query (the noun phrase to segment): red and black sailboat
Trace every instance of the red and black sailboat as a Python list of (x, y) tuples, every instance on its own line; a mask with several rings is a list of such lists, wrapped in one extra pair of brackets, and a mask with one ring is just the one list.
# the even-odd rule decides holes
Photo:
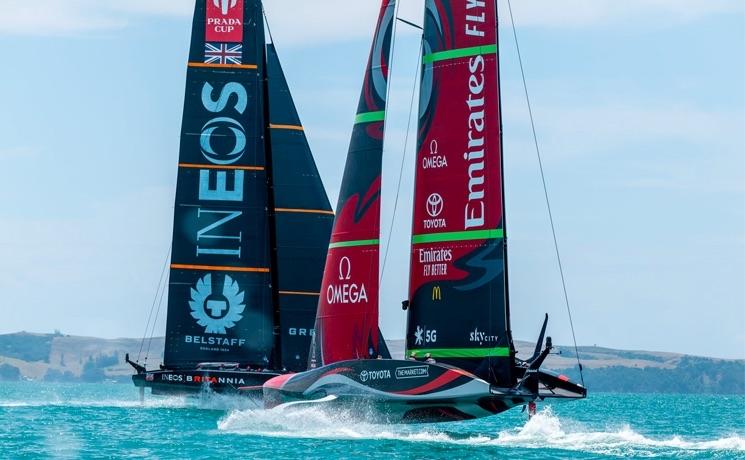
[(265, 401), (270, 406), (288, 402), (322, 400), (325, 404), (364, 405), (367, 414), (376, 414), (386, 421), (435, 422), (468, 419), (491, 415), (546, 397), (585, 398), (585, 387), (539, 369), (552, 348), (550, 337), (543, 346), (547, 317), (534, 354), (529, 360), (517, 360), (510, 327), (504, 206), (497, 22), (497, 1), (427, 0), (425, 9), (416, 178), (413, 212), (409, 301), (405, 302), (408, 318), (405, 360), (388, 359), (378, 328), (378, 251), (382, 138), (385, 82), (395, 6), (392, 0), (384, 0), (380, 16), (347, 163), (319, 301), (314, 344), (310, 354), (309, 371), (276, 377), (264, 384)]
[(147, 370), (142, 362), (129, 361), (137, 371), (132, 380), (140, 388), (150, 387), (153, 393), (194, 393), (208, 388), (219, 393), (254, 388), (278, 374), (305, 369), (315, 319), (320, 283), (334, 214), (319, 175), (273, 44), (266, 44), (262, 6), (260, 0), (196, 0), (189, 59), (178, 172), (169, 284), (167, 323), (164, 359), (158, 370)]

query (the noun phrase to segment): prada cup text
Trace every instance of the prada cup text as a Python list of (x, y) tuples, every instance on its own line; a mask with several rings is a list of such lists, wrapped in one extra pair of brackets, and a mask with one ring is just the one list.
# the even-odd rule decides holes
[(242, 27), (242, 20), (235, 18), (207, 18), (207, 27), (218, 33), (229, 33), (235, 31), (237, 27)]

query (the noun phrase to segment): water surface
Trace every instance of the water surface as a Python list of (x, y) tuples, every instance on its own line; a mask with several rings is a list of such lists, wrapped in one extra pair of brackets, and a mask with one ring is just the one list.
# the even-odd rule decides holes
[(411, 458), (492, 458), (513, 459), (566, 458), (638, 458), (745, 459), (745, 396), (593, 394), (585, 401), (539, 405), (539, 414), (530, 421), (518, 410), (476, 421), (431, 425), (375, 425), (359, 420), (358, 415), (307, 408), (289, 411), (257, 409), (251, 400), (222, 397), (206, 397), (195, 399), (148, 396), (144, 404), (140, 404), (138, 393), (131, 385), (103, 384), (50, 384), (24, 382), (4, 384), (0, 389), (0, 457), (7, 458), (183, 458), (215, 459), (384, 458), (388, 460)]

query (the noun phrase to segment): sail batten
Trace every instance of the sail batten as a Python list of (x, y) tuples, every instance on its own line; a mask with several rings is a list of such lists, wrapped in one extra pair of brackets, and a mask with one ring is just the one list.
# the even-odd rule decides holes
[(422, 59), (423, 64), (429, 64), (441, 61), (473, 56), (493, 54), (497, 54), (497, 44), (491, 45), (483, 45), (466, 48), (460, 48), (437, 52), (424, 55)]
[(223, 69), (230, 69), (232, 70), (237, 69), (254, 70), (258, 70), (258, 65), (254, 64), (215, 64), (195, 62), (189, 62), (187, 67), (194, 68), (200, 68)]
[(479, 230), (456, 232), (448, 232), (413, 235), (412, 239), (412, 243), (417, 244), (437, 242), (460, 241), (495, 239), (500, 239), (504, 238), (504, 230), (500, 229), (496, 229), (494, 230)]
[(370, 112), (358, 113), (355, 118), (355, 124), (378, 122), (384, 121), (386, 113), (385, 111), (376, 111)]
[(417, 356), (423, 356), (428, 355), (432, 358), (436, 359), (447, 358), (478, 358), (501, 357), (510, 357), (510, 347), (495, 347), (493, 348), (446, 348), (438, 349), (434, 348), (416, 349), (410, 349), (408, 353), (413, 353)]

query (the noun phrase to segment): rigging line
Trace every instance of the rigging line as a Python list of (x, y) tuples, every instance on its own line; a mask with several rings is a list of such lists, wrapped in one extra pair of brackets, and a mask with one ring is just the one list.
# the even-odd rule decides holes
[(559, 270), (561, 279), (565, 303), (568, 314), (575, 352), (582, 384), (584, 387), (583, 368), (580, 360), (571, 310), (565, 279), (555, 227), (547, 186), (536, 130), (523, 63), (511, 4), (511, 0), (507, 0), (513, 34), (515, 42), (525, 95), (530, 118), (532, 131), (544, 192), (545, 199), (548, 212)]
[(144, 332), (143, 335), (137, 357), (137, 362), (139, 362), (147, 335), (150, 325), (151, 320), (162, 284), (165, 273), (167, 268), (172, 246), (169, 247), (162, 269), (159, 280), (153, 300)]
[[(402, 179), (408, 147), (409, 137), (411, 129), (411, 122), (416, 92), (416, 84), (419, 78), (420, 72), (422, 66), (418, 62), (415, 74), (411, 97), (406, 134), (398, 179), (396, 195), (389, 229), (379, 282), (381, 281), (385, 270), (390, 247), (390, 242), (393, 230), (400, 195)], [(419, 56), (422, 54), (423, 46), (423, 38), (420, 42)]]
[[(387, 112), (391, 90), (393, 61), (395, 54), (397, 23), (398, 14), (400, 6), (400, 2), (396, 0), (394, 6), (391, 42), (390, 49), (390, 53), (388, 61), (388, 69), (386, 93), (385, 107), (384, 108), (386, 114), (384, 122), (383, 132), (386, 134), (389, 120), (389, 117)], [(379, 272), (379, 284), (381, 282), (385, 268), (386, 261), (390, 244), (390, 232), (386, 242), (386, 250), (382, 265)], [(384, 137), (383, 151), (383, 155), (385, 155), (385, 143), (386, 139)], [(394, 209), (394, 214), (391, 220), (395, 220), (395, 206)], [(378, 230), (379, 239), (381, 235), (380, 227)], [(382, 169), (381, 171), (381, 189), (382, 187)], [(382, 167), (382, 157), (381, 159), (381, 169)], [(380, 199), (382, 200), (382, 195)]]
[(414, 23), (399, 17), (396, 19), (410, 26), (420, 30), (424, 30), (422, 29), (424, 28)]
[(152, 324), (152, 328), (151, 330), (144, 362), (146, 364), (151, 346), (154, 333), (155, 333), (155, 328), (157, 324), (157, 320), (159, 316), (159, 312), (161, 308), (163, 301), (164, 295), (167, 289), (170, 276), (170, 271), (167, 276), (160, 293), (160, 297), (158, 303), (158, 307), (154, 318)]
[(269, 38), (272, 44), (274, 44), (274, 40), (272, 34), (268, 19), (265, 9), (262, 2), (261, 9), (262, 7), (262, 14), (264, 18), (264, 22), (266, 26), (266, 28), (269, 34)]

